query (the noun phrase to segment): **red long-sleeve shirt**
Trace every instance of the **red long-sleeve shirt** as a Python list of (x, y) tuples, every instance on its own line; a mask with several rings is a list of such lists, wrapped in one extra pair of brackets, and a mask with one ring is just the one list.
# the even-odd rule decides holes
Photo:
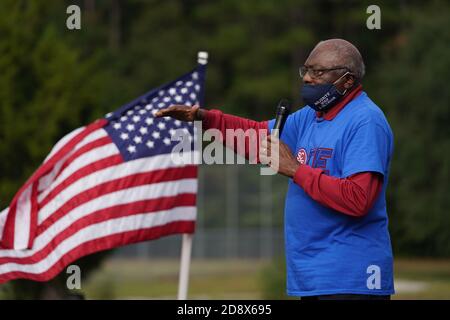
[[(371, 172), (364, 172), (355, 174), (346, 178), (338, 178), (326, 175), (322, 169), (314, 168), (308, 165), (300, 165), (293, 178), (293, 181), (302, 188), (312, 198), (323, 205), (345, 214), (352, 216), (359, 217), (364, 216), (370, 210), (378, 196), (382, 188), (383, 182), (383, 177), (379, 173)], [(264, 121), (260, 122), (232, 115), (225, 114), (219, 110), (209, 110), (204, 112), (204, 118), (203, 123), (206, 128), (215, 128), (221, 131), (223, 136), (225, 136), (226, 129), (243, 129), (268, 130), (268, 121)], [(346, 104), (361, 93), (362, 89), (361, 84), (346, 95), (342, 101), (325, 113), (317, 112), (317, 117), (322, 117), (328, 121), (332, 121), (337, 114), (344, 108)], [(244, 156), (249, 159), (249, 138), (246, 136)], [(256, 151), (256, 156), (260, 153)], [(257, 147), (259, 152), (259, 143)]]

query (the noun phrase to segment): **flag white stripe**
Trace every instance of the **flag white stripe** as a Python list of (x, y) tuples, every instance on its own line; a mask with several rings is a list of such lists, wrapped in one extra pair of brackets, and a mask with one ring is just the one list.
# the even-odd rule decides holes
[[(125, 177), (134, 174), (147, 172), (160, 169), (166, 169), (172, 167), (185, 166), (183, 165), (174, 163), (170, 154), (165, 155), (161, 155), (150, 158), (143, 158), (126, 162), (94, 172), (69, 185), (39, 210), (38, 220), (38, 224), (40, 224), (54, 212), (64, 205), (69, 200), (80, 193), (102, 183)], [(95, 153), (91, 156), (95, 157), (97, 153)]]
[(69, 156), (73, 154), (70, 152), (53, 166), (52, 170), (47, 174), (41, 177), (38, 181), (38, 193), (44, 190), (46, 190), (52, 182), (54, 178), (60, 170), (60, 169)]
[(93, 149), (81, 155), (65, 168), (57, 178), (42, 192), (38, 196), (38, 201), (39, 203), (56, 187), (63, 181), (68, 177), (76, 172), (80, 169), (96, 161), (106, 158), (110, 156), (119, 154), (120, 153), (118, 149), (115, 144), (111, 143)]
[[(61, 167), (70, 156), (71, 156), (78, 150), (87, 144), (103, 137), (108, 136), (105, 130), (101, 128), (92, 132), (79, 142), (76, 146), (57, 162), (49, 173), (39, 179), (38, 192), (45, 190), (51, 184), (55, 177), (58, 173)], [(78, 129), (74, 131), (79, 131)], [(63, 146), (59, 147), (62, 148)]]
[(79, 149), (87, 144), (104, 137), (108, 136), (107, 132), (102, 128), (100, 128), (96, 130), (91, 132), (78, 143), (76, 149)]
[(31, 215), (31, 196), (33, 184), (30, 184), (21, 194), (17, 201), (14, 229), (14, 247), (19, 250), (27, 248), (29, 240), (30, 233)]
[(108, 208), (117, 205), (136, 202), (137, 201), (155, 199), (166, 196), (175, 196), (182, 193), (196, 193), (197, 189), (197, 179), (182, 179), (174, 181), (157, 183), (148, 185), (139, 186), (121, 190), (98, 197), (73, 209), (53, 224), (46, 230), (35, 238), (32, 249), (19, 251), (14, 249), (4, 250), (0, 250), (0, 257), (29, 257), (43, 248), (55, 238), (55, 236), (62, 232), (73, 224), (78, 220), (90, 214), (95, 211)]
[(179, 207), (168, 210), (150, 213), (146, 213), (112, 219), (85, 227), (60, 243), (49, 255), (38, 262), (33, 264), (28, 264), (6, 263), (0, 266), (0, 274), (15, 271), (25, 272), (33, 274), (37, 274), (45, 272), (51, 268), (54, 264), (60, 260), (63, 255), (86, 242), (101, 238), (107, 236), (125, 232), (149, 228), (157, 226), (161, 226), (171, 222), (182, 220), (195, 221), (196, 215), (196, 207), (191, 206), (187, 207)]
[(2, 211), (0, 213), (0, 237), (4, 236), (3, 235), (3, 231), (7, 216), (9, 212), (9, 206)]

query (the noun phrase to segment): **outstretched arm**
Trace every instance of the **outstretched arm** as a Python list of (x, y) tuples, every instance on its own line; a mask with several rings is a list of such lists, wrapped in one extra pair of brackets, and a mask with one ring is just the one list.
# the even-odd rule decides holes
[[(250, 129), (255, 130), (256, 134), (255, 139), (251, 139), (252, 135), (245, 135), (244, 146), (237, 146), (240, 141), (235, 135), (232, 140), (226, 139), (222, 141), (227, 147), (232, 147), (234, 151), (250, 160), (255, 160), (259, 163), (259, 143), (258, 134), (259, 130), (263, 130), (267, 135), (268, 131), (268, 121), (264, 121), (260, 122), (249, 119), (228, 114), (216, 109), (210, 110), (200, 109), (199, 106), (194, 106), (174, 105), (168, 108), (160, 110), (155, 116), (160, 117), (169, 116), (182, 121), (193, 121), (197, 120), (202, 121), (205, 129), (210, 129), (212, 128), (220, 130), (222, 137), (226, 138), (226, 129), (233, 130), (241, 129), (245, 132)], [(250, 150), (251, 147), (256, 148), (255, 152), (251, 153)], [(256, 156), (256, 159), (249, 159), (252, 155)]]

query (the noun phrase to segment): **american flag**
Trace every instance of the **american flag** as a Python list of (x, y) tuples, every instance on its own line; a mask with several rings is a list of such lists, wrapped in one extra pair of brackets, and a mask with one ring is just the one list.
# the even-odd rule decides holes
[(0, 213), (0, 283), (19, 278), (24, 278), (39, 281), (47, 281), (55, 276), (69, 264), (82, 256), (123, 245), (158, 238), (162, 236), (179, 233), (194, 233), (196, 214), (197, 168), (192, 160), (198, 151), (193, 149), (183, 153), (184, 163), (176, 162), (172, 156), (172, 148), (180, 142), (172, 138), (184, 132), (189, 139), (188, 144), (193, 146), (194, 126), (168, 117), (155, 119), (154, 114), (160, 109), (175, 104), (193, 105), (202, 103), (206, 65), (199, 64), (195, 69), (172, 82), (151, 91), (103, 118), (75, 130), (64, 137), (57, 143), (42, 164), (17, 193), (8, 207)]

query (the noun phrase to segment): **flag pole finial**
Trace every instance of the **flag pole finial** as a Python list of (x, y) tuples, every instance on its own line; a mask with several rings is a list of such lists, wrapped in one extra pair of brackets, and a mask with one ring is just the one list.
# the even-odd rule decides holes
[(197, 60), (199, 64), (201, 64), (206, 65), (208, 62), (208, 52), (204, 51), (199, 51), (197, 57), (198, 58)]

